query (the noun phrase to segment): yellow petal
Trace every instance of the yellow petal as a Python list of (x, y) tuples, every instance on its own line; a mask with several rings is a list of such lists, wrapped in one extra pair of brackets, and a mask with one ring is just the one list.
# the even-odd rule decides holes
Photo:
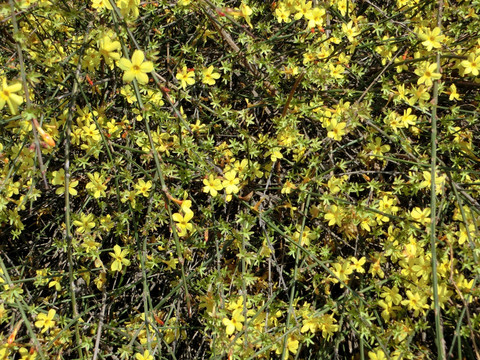
[(153, 71), (154, 67), (152, 62), (151, 61), (147, 61), (143, 63), (142, 63), (140, 67), (140, 70), (145, 73)]
[(143, 52), (139, 50), (135, 50), (132, 57), (132, 64), (137, 65), (141, 65), (144, 60), (144, 56)]
[(137, 73), (136, 76), (137, 81), (141, 84), (147, 84), (148, 82), (148, 75), (145, 74), (145, 73), (139, 72), (141, 73)]
[(117, 65), (119, 68), (125, 71), (130, 70), (132, 67), (132, 62), (129, 60), (125, 58), (121, 58), (118, 62)]
[(132, 71), (125, 71), (124, 76), (123, 74), (123, 79), (125, 82), (129, 82), (133, 81), (133, 80), (135, 77), (135, 73)]

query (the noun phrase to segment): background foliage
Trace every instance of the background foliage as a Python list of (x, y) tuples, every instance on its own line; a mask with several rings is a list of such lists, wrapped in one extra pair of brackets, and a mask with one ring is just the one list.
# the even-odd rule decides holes
[(127, 359), (260, 358), (413, 359), (480, 358), (479, 273), (479, 74), (480, 68), (479, 1), (413, 0), (379, 1), (319, 0), (245, 1), (33, 0), (11, 1), (0, 6), (0, 123), (0, 220), (1, 230), (0, 265), (0, 359)]

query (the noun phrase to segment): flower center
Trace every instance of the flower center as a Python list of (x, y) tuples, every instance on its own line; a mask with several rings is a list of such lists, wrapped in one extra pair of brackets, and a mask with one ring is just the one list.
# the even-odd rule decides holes
[(4, 100), (8, 100), (9, 96), (10, 98), (10, 92), (8, 90), (4, 90), (0, 93), (1, 95), (1, 96)]

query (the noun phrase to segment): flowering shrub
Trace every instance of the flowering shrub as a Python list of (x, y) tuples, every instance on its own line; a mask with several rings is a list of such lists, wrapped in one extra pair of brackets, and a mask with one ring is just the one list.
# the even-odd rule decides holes
[(479, 276), (480, 220), (479, 84), (480, 52), (478, 2), (409, 0), (383, 1), (315, 0), (169, 0), (146, 1), (132, 0), (10, 0), (0, 6), (2, 45), (0, 49), (0, 219), (2, 242), (0, 254), (0, 359), (188, 359), (207, 358), (234, 359), (343, 358), (377, 359), (480, 358)]

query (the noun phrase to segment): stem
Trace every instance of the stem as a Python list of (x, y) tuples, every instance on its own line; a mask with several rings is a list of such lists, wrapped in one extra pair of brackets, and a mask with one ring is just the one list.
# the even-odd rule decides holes
[[(441, 315), (438, 292), (437, 256), (436, 249), (436, 184), (435, 180), (436, 175), (437, 155), (437, 116), (438, 92), (439, 80), (435, 80), (433, 87), (433, 100), (431, 121), (432, 125), (431, 138), (431, 200), (430, 204), (431, 218), (430, 236), (432, 265), (432, 275), (434, 303), (435, 326), (436, 334), (436, 343), (438, 351), (438, 359), (442, 360), (446, 359), (446, 353)], [(440, 28), (443, 9), (443, 1), (439, 0), (437, 23)], [(440, 72), (440, 52), (437, 52), (436, 62), (437, 64), (437, 68)]]

